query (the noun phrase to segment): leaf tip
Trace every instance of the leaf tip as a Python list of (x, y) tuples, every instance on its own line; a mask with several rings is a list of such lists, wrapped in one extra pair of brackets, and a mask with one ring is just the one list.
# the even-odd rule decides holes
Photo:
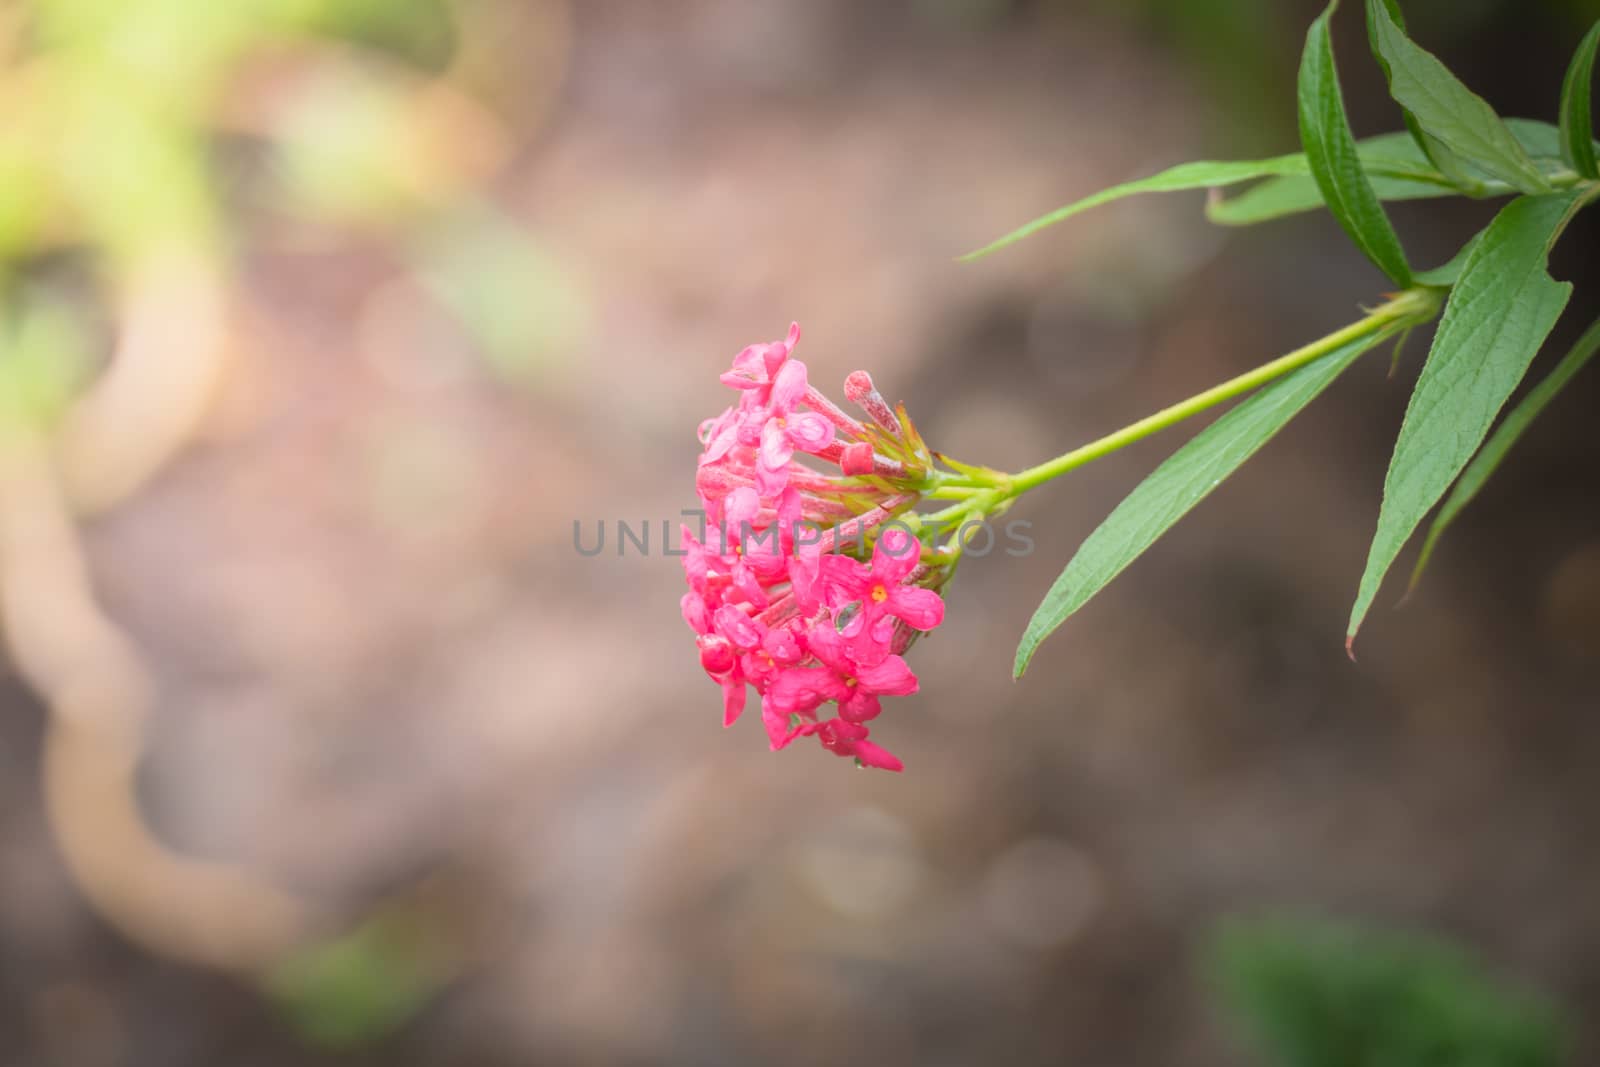
[(1352, 663), (1357, 662), (1357, 658), (1354, 653), (1353, 646), (1356, 636), (1355, 632), (1351, 632), (1347, 636), (1345, 644), (1345, 650), (1348, 657)]
[(1021, 645), (1018, 650), (1013, 665), (1012, 678), (1014, 682), (1020, 680), (1026, 671), (1031, 659), (1032, 651)]

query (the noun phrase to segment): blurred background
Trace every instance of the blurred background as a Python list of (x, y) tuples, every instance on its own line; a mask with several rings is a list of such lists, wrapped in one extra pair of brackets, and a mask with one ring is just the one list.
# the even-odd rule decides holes
[[(951, 590), (947, 624), (915, 650), (923, 687), (874, 728), (907, 773), (867, 773), (807, 746), (775, 756), (752, 718), (727, 731), (678, 613), (681, 569), (660, 552), (661, 523), (693, 504), (694, 427), (729, 401), (716, 376), (741, 347), (804, 324), (800, 354), (826, 390), (864, 366), (942, 452), (1012, 470), (1054, 455), (1352, 320), (1383, 282), (1324, 216), (1235, 233), (1206, 226), (1198, 194), (1130, 201), (968, 266), (951, 258), (1070, 198), (1184, 159), (1276, 154), (1294, 146), (1293, 78), (1311, 1), (1113, 0), (10, 0), (0, 11), (0, 591), (10, 660), (0, 684), (0, 1063), (20, 1065), (1074, 1063), (1181, 1065), (1368, 1062), (1279, 1058), (1239, 1001), (1298, 950), (1217, 934), (1223, 921), (1272, 916), (1402, 932), (1455, 944), (1490, 983), (1540, 1000), (1505, 1026), (1535, 1065), (1562, 1016), (1574, 1063), (1600, 1058), (1600, 685), (1600, 529), (1594, 372), (1577, 379), (1454, 528), (1417, 597), (1369, 622), (1352, 666), (1341, 639), (1422, 338), (1388, 381), (1381, 355), (1359, 366), (1056, 637), (1020, 684), (1008, 672), (1021, 627), (1077, 543), (1190, 429), (1118, 453), (1023, 502), (1037, 551), (970, 561)], [(1600, 8), (1594, 0), (1410, 0), (1411, 31), (1505, 114), (1553, 119), (1566, 57)], [(1352, 3), (1335, 35), (1359, 135), (1399, 128)], [(1538, 374), (1600, 309), (1597, 224), (1583, 216), (1557, 252), (1554, 271), (1579, 287)], [(1419, 203), (1393, 209), (1415, 263), (1443, 263), (1494, 205)], [(1394, 999), (1322, 933), (1307, 949), (1312, 988), (1324, 955), (1363, 1019)], [(617, 521), (652, 526), (650, 553), (615, 554)], [(614, 538), (594, 559), (573, 550), (574, 522)], [(1412, 951), (1392, 935), (1358, 960)]]

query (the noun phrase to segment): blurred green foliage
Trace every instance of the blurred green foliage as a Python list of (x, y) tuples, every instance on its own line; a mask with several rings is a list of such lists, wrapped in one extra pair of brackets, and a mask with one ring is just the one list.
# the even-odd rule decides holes
[(343, 0), (333, 3), (298, 0), (301, 22), (311, 29), (373, 48), (432, 72), (444, 71), (454, 55), (458, 42), (457, 23), (449, 6), (442, 0)]
[(0, 430), (9, 425), (49, 423), (57, 418), (90, 369), (89, 340), (80, 319), (62, 299), (51, 294), (23, 293), (0, 309), (0, 423)]
[[(491, 369), (525, 380), (537, 354), (568, 331), (571, 295), (541, 298), (540, 287), (557, 276), (525, 231), (501, 218), (495, 225), (492, 272), (461, 250), (484, 245), (482, 217), (492, 211), (484, 189), (503, 134), (493, 117), (447, 80), (471, 6), (424, 0), (26, 0), (0, 10), (0, 343), (0, 377), (34, 384), (0, 384), (9, 413), (37, 399), (29, 419), (46, 421), (62, 410), (64, 390), (83, 380), (89, 324), (114, 320), (117, 291), (157, 259), (175, 254), (228, 277), (232, 248), (255, 216), (279, 212), (336, 227), (353, 227), (393, 245), (400, 262), (417, 271), (481, 349)], [(229, 144), (253, 142), (268, 174), (269, 203), (240, 203), (218, 165)], [(94, 282), (72, 299), (33, 306), (51, 287), (32, 284), (37, 265), (66, 257)], [(39, 366), (60, 366), (44, 389)], [(271, 92), (251, 96), (265, 70)]]
[(1210, 945), (1208, 965), (1224, 1002), (1268, 1054), (1267, 1061), (1285, 1067), (1554, 1067), (1564, 1061), (1564, 1031), (1553, 1008), (1531, 996), (1496, 983), (1462, 951), (1448, 944), (1412, 934), (1380, 931), (1318, 921), (1260, 920), (1225, 923)]
[(455, 974), (448, 947), (432, 934), (426, 921), (401, 909), (382, 910), (346, 935), (307, 947), (278, 966), (265, 980), (265, 991), (299, 1033), (315, 1044), (335, 1048), (349, 1048), (371, 1043), (394, 1031), (431, 1000)]

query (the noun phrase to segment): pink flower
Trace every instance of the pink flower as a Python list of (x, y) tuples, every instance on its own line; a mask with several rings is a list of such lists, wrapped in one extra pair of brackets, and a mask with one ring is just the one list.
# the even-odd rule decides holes
[(759, 691), (765, 692), (770, 685), (771, 680), (784, 670), (799, 663), (804, 656), (800, 643), (791, 629), (786, 625), (766, 628), (758, 645), (748, 650), (741, 659), (741, 670), (757, 687)]
[[(795, 321), (790, 327), (786, 340), (782, 341), (747, 346), (734, 359), (732, 368), (721, 375), (721, 381), (728, 386), (739, 389), (749, 389), (769, 386), (785, 363), (800, 337), (800, 326)], [(766, 404), (766, 396), (760, 401)]]
[(856, 657), (828, 614), (824, 612), (806, 634), (807, 651), (820, 663), (814, 667), (796, 667), (780, 672), (772, 681), (765, 697), (779, 714), (806, 713), (829, 701), (838, 702), (840, 718), (857, 723), (869, 721), (881, 713), (880, 696), (903, 696), (917, 692), (919, 682), (902, 657), (889, 652), (886, 647), (866, 665)]
[[(711, 532), (698, 538), (685, 528), (683, 566), (689, 590), (681, 599), (680, 612), (695, 635), (702, 667), (722, 690), (724, 724), (738, 720), (754, 685), (772, 749), (782, 749), (801, 736), (815, 736), (824, 748), (867, 766), (900, 771), (902, 762), (868, 738), (867, 722), (881, 715), (883, 697), (916, 693), (919, 681), (901, 656), (917, 630), (931, 629), (942, 622), (943, 601), (934, 590), (944, 580), (936, 559), (924, 567), (918, 539), (888, 523), (914, 506), (926, 490), (934, 459), (906, 415), (891, 410), (863, 371), (851, 376), (846, 392), (872, 416), (867, 424), (850, 417), (810, 385), (805, 364), (791, 357), (800, 335), (797, 323), (783, 341), (748, 346), (721, 379), (740, 392), (739, 402), (701, 424), (696, 488)], [(836, 554), (877, 538), (870, 564)], [(814, 457), (814, 467), (796, 462), (796, 452)], [(818, 715), (827, 704), (837, 704), (836, 715)]]
[(732, 725), (742, 713), (747, 699), (746, 681), (740, 671), (738, 658), (729, 642), (719, 634), (703, 634), (697, 640), (700, 650), (701, 665), (708, 675), (722, 687), (724, 699), (724, 726)]
[(710, 631), (711, 610), (702, 593), (692, 590), (684, 594), (680, 601), (681, 613), (685, 621), (697, 635), (704, 635)]
[(879, 535), (869, 566), (847, 556), (829, 555), (822, 560), (825, 601), (835, 612), (854, 602), (860, 605), (860, 627), (868, 630), (886, 615), (892, 615), (918, 630), (932, 630), (941, 624), (944, 612), (943, 599), (932, 590), (904, 584), (905, 580), (920, 563), (920, 543), (901, 526), (889, 525)]
[(869, 728), (863, 724), (852, 723), (838, 718), (821, 721), (795, 716), (798, 721), (792, 727), (781, 721), (775, 724), (763, 709), (774, 752), (780, 750), (799, 737), (815, 735), (825, 749), (843, 757), (854, 757), (861, 765), (897, 772), (903, 771), (904, 765), (897, 757), (868, 739)]
[(730, 453), (737, 443), (740, 418), (734, 408), (729, 407), (720, 416), (703, 421), (697, 434), (704, 447), (698, 464), (703, 467), (718, 462)]
[(901, 773), (904, 768), (902, 761), (886, 750), (869, 740), (867, 727), (837, 719), (818, 724), (816, 732), (823, 747), (841, 756), (856, 758), (862, 765)]
[[(692, 593), (699, 597), (703, 605), (719, 604), (726, 600), (745, 601), (759, 607), (765, 606), (768, 599), (757, 574), (744, 559), (739, 545), (718, 545), (720, 533), (712, 530), (706, 543), (701, 543), (687, 526), (682, 526), (681, 533), (684, 572)], [(694, 619), (690, 618), (691, 607), (686, 604), (683, 608), (686, 620), (698, 630)]]
[(798, 493), (788, 489), (781, 495), (777, 509), (764, 511), (754, 489), (743, 487), (730, 492), (719, 508), (707, 507), (708, 513), (716, 512), (717, 525), (708, 532), (707, 543), (700, 542), (686, 526), (682, 528), (683, 564), (691, 590), (706, 599), (744, 601), (760, 609), (769, 603), (768, 587), (785, 580), (802, 507)]
[(834, 441), (834, 426), (821, 416), (810, 412), (792, 412), (788, 414), (773, 414), (762, 428), (755, 483), (763, 496), (770, 496), (782, 491), (789, 484), (790, 462), (796, 450), (815, 454)]

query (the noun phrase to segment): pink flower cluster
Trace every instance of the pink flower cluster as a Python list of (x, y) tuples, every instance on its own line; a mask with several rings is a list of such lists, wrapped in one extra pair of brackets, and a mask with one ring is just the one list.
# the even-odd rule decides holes
[[(844, 412), (809, 384), (805, 365), (791, 355), (800, 335), (797, 323), (783, 341), (753, 345), (740, 352), (721, 381), (740, 392), (738, 403), (701, 425), (697, 490), (707, 518), (699, 533), (684, 528), (684, 564), (689, 590), (682, 599), (682, 615), (697, 636), (701, 665), (723, 691), (725, 726), (738, 720), (752, 685), (762, 700), (761, 715), (774, 751), (814, 735), (824, 748), (868, 766), (900, 771), (901, 761), (869, 738), (868, 724), (881, 712), (880, 697), (914, 694), (919, 682), (902, 656), (915, 637), (941, 624), (944, 605), (939, 593), (949, 569), (928, 561), (907, 513), (919, 499), (932, 459), (903, 409), (891, 409), (862, 371), (846, 381), (846, 396), (869, 416), (865, 423)], [(797, 461), (797, 454), (812, 457), (815, 467)]]

